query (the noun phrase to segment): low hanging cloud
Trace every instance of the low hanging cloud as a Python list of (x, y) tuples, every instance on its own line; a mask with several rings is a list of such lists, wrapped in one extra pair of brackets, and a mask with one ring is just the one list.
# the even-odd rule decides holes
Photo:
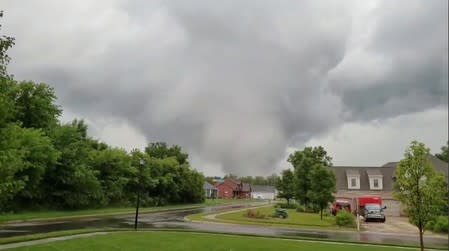
[[(357, 1), (303, 1), (299, 2), (247, 1), (226, 1), (213, 3), (193, 1), (172, 2), (124, 1), (72, 1), (74, 2), (45, 1), (33, 6), (33, 2), (6, 1), (4, 24), (4, 32), (16, 37), (18, 44), (11, 50), (12, 62), (9, 69), (17, 78), (43, 81), (55, 87), (63, 108), (90, 121), (96, 135), (108, 140), (110, 125), (104, 126), (105, 121), (120, 121), (117, 132), (134, 130), (143, 135), (147, 141), (163, 141), (179, 144), (191, 154), (196, 165), (209, 165), (226, 173), (247, 174), (270, 174), (284, 155), (287, 147), (300, 145), (346, 122), (394, 117), (405, 113), (416, 112), (447, 104), (447, 1), (369, 1), (362, 5)], [(126, 137), (111, 137), (117, 142)]]

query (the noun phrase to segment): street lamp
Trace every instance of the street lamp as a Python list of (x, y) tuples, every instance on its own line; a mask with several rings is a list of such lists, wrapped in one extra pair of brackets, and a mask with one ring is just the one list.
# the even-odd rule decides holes
[(139, 162), (139, 171), (137, 195), (136, 209), (135, 216), (134, 229), (137, 230), (138, 217), (140, 201), (141, 183), (142, 171), (145, 163), (143, 159), (140, 159)]

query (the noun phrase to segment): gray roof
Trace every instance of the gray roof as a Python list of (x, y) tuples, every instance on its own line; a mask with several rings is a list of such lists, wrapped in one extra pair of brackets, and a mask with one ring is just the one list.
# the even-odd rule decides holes
[[(348, 190), (347, 177), (348, 174), (354, 175), (355, 174), (360, 174), (360, 191), (369, 191), (369, 175), (383, 175), (383, 191), (393, 191), (393, 178), (395, 175), (395, 169), (399, 162), (389, 162), (379, 167), (341, 166), (335, 166), (331, 169), (334, 171), (336, 178), (336, 186), (337, 190)], [(448, 175), (448, 163), (445, 162), (432, 155), (429, 155), (429, 160), (433, 166), (436, 170), (442, 173), (447, 177)]]
[(347, 177), (347, 173), (354, 174), (360, 174), (360, 190), (365, 191), (370, 191), (369, 182), (369, 178), (368, 173), (375, 173), (375, 175), (383, 175), (383, 191), (393, 191), (393, 185), (392, 178), (394, 174), (394, 167), (371, 167), (349, 166), (335, 166), (331, 169), (334, 171), (336, 178), (336, 186), (337, 190), (348, 190)]
[(435, 169), (447, 177), (448, 175), (448, 169), (449, 167), (448, 163), (439, 159), (435, 156), (430, 154), (429, 159)]
[(212, 185), (206, 181), (205, 181), (203, 185), (203, 189), (206, 189), (204, 190), (209, 189), (216, 190), (216, 188)]
[(366, 171), (369, 177), (370, 176), (379, 175), (383, 175), (379, 169), (370, 169), (372, 168), (366, 170)]
[(252, 192), (273, 192), (273, 193), (275, 192), (275, 188), (274, 186), (260, 185), (252, 185), (251, 188), (252, 188)]
[(349, 175), (355, 176), (359, 176), (360, 174), (359, 170), (350, 169), (346, 169), (345, 171), (346, 175), (351, 176)]
[(396, 167), (399, 162), (389, 162), (383, 165), (381, 166), (384, 167)]

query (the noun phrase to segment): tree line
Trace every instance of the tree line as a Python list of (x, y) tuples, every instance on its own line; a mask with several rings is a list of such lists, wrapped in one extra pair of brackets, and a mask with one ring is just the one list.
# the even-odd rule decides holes
[[(162, 142), (150, 143), (143, 152), (137, 149), (128, 152), (123, 149), (110, 146), (88, 135), (88, 128), (84, 121), (76, 119), (69, 123), (64, 123), (59, 120), (62, 110), (56, 103), (55, 90), (45, 83), (36, 83), (32, 81), (19, 81), (7, 73), (6, 66), (10, 59), (6, 51), (14, 45), (14, 38), (1, 35), (0, 40), (0, 212), (36, 209), (77, 209), (117, 205), (121, 206), (134, 204), (137, 190), (142, 190), (141, 200), (142, 206), (159, 205), (174, 203), (194, 203), (204, 201), (203, 183), (204, 176), (190, 167), (187, 154), (178, 146), (170, 146)], [(0, 11), (0, 17), (4, 14)]]
[(293, 169), (286, 169), (282, 171), (281, 176), (277, 178), (276, 187), (279, 191), (279, 197), (287, 199), (287, 205), (290, 205), (290, 201), (294, 199), (307, 210), (315, 211), (319, 211), (322, 219), (323, 211), (327, 207), (328, 203), (333, 202), (335, 198), (333, 194), (336, 192), (336, 177), (331, 169), (332, 165), (331, 158), (321, 145), (316, 147), (306, 147), (302, 150), (298, 150), (288, 156), (288, 162), (292, 164)]
[[(265, 176), (242, 176), (240, 177), (231, 173), (226, 175), (222, 178), (226, 179), (228, 178), (241, 181), (244, 183), (247, 183), (251, 185), (260, 185), (271, 186), (275, 186), (277, 179), (279, 176), (277, 174), (273, 174), (269, 176), (263, 177)], [(212, 176), (208, 176), (204, 179), (206, 179), (206, 181), (212, 184), (216, 178), (216, 177)]]

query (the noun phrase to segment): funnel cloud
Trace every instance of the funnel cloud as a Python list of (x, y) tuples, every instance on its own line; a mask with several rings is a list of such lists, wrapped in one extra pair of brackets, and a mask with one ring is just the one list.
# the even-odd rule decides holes
[[(12, 61), (8, 70), (18, 78), (46, 82), (55, 88), (66, 119), (81, 117), (88, 121), (93, 134), (105, 141), (129, 148), (140, 147), (146, 142), (161, 141), (181, 145), (190, 155), (195, 167), (210, 175), (217, 172), (244, 175), (267, 175), (276, 172), (289, 149), (303, 147), (306, 143), (325, 136), (348, 123), (364, 124), (437, 109), (447, 112), (448, 92), (448, 22), (447, 1), (440, 0), (424, 1), (275, 1), (172, 1), (48, 1), (32, 2), (7, 0), (4, 4), (3, 32), (17, 39), (16, 45), (11, 51)], [(441, 145), (448, 139), (441, 128), (447, 128), (447, 124), (433, 132)]]

